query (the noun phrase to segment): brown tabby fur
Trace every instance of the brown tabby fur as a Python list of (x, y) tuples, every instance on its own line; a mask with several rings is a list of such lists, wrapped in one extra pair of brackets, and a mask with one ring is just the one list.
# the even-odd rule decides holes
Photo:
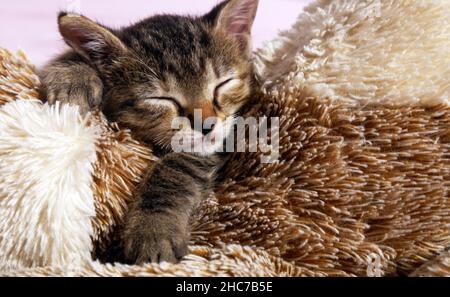
[[(171, 128), (172, 120), (180, 115), (186, 117), (193, 122), (194, 109), (201, 109), (203, 118), (213, 116), (223, 120), (238, 113), (251, 94), (254, 87), (253, 65), (251, 59), (250, 30), (256, 11), (258, 0), (232, 0), (221, 3), (205, 16), (193, 17), (162, 15), (152, 17), (120, 30), (109, 29), (79, 15), (61, 13), (59, 17), (59, 29), (65, 40), (73, 49), (49, 64), (40, 74), (49, 102), (61, 101), (79, 105), (83, 113), (99, 106), (108, 118), (131, 130), (134, 136), (148, 144), (161, 158), (160, 162), (150, 169), (136, 195), (136, 201), (132, 206), (122, 234), (123, 261), (134, 263), (168, 261), (175, 262), (186, 254), (189, 234), (188, 223), (192, 210), (204, 197), (214, 180), (214, 174), (221, 159), (214, 156), (200, 156), (192, 154), (171, 152), (170, 142), (176, 131)], [(231, 77), (236, 83), (225, 91), (222, 86)], [(242, 13), (247, 17), (247, 23), (242, 27)], [(212, 83), (216, 89), (211, 90)]]

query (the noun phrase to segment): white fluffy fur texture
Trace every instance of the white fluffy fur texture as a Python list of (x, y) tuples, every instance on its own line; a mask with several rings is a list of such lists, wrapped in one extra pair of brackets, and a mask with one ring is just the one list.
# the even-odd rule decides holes
[(81, 119), (77, 107), (67, 106), (48, 106), (37, 101), (19, 100), (0, 107), (0, 185), (0, 252), (1, 269), (10, 269), (51, 265), (78, 266), (91, 260), (92, 243), (91, 238), (92, 232), (91, 219), (95, 214), (93, 195), (91, 190), (93, 163), (96, 159), (96, 141), (98, 133), (95, 128), (87, 126), (86, 122)]
[(286, 83), (293, 88), (302, 88), (313, 96), (360, 104), (368, 102), (391, 103), (402, 105), (418, 104), (427, 106), (439, 103), (450, 104), (450, 86), (448, 78), (450, 74), (450, 0), (319, 0), (307, 7), (305, 13), (300, 15), (296, 24), (257, 53), (257, 68), (262, 80), (270, 91), (270, 85), (283, 85), (286, 89)]

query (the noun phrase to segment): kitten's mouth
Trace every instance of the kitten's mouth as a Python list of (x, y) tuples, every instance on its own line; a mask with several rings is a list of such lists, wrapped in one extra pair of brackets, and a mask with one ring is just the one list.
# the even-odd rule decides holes
[(173, 147), (172, 143), (172, 148), (176, 151), (180, 151), (194, 153), (198, 153), (204, 155), (209, 155), (217, 152), (220, 147), (222, 146), (221, 137), (215, 133), (212, 133), (205, 135), (197, 133), (190, 133), (190, 135), (186, 135), (183, 137), (181, 142), (177, 142), (181, 147)]
[(172, 150), (176, 152), (185, 152), (198, 153), (204, 155), (210, 155), (216, 153), (223, 152), (225, 142), (233, 124), (233, 119), (225, 122), (218, 121), (213, 129), (207, 134), (191, 129), (187, 129), (181, 130), (177, 133), (176, 133), (172, 139)]
[(191, 142), (194, 146), (201, 145), (207, 145), (211, 144), (212, 145), (216, 145), (217, 143), (215, 142), (219, 141), (219, 139), (216, 135), (208, 134), (206, 135), (198, 136), (194, 136), (191, 138)]
[(202, 137), (204, 141), (209, 141), (213, 143), (215, 143), (216, 137), (217, 136), (209, 134), (207, 135), (206, 135)]

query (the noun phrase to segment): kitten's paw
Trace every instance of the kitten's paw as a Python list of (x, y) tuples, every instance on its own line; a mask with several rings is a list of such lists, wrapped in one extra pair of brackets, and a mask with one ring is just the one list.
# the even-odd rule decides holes
[(176, 217), (159, 214), (147, 214), (140, 212), (129, 217), (123, 233), (123, 254), (125, 262), (131, 264), (135, 264), (167, 262), (175, 263), (188, 253), (188, 233), (185, 226), (178, 221)]
[(53, 77), (50, 81), (46, 83), (46, 94), (48, 103), (53, 104), (57, 101), (68, 104), (78, 105), (80, 109), (80, 114), (85, 114), (96, 107), (99, 107), (102, 101), (103, 89), (103, 84), (100, 78), (95, 75), (88, 75), (81, 73), (78, 77), (73, 76), (65, 77)]

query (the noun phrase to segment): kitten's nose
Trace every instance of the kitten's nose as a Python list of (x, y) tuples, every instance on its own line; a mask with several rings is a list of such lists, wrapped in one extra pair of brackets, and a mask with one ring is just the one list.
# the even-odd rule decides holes
[(217, 123), (217, 116), (212, 103), (208, 102), (204, 103), (196, 105), (192, 111), (188, 113), (188, 117), (191, 122), (192, 129), (196, 130), (204, 135), (207, 135), (213, 131)]

